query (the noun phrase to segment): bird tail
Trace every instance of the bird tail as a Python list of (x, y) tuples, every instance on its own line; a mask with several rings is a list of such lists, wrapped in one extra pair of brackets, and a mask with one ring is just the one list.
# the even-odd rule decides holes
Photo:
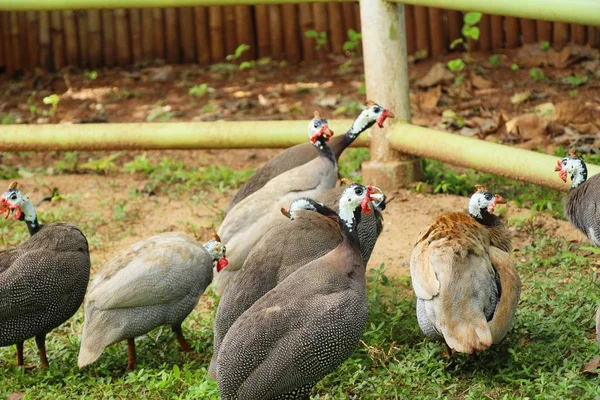
[(78, 365), (80, 369), (96, 361), (100, 356), (107, 345), (106, 341), (107, 337), (103, 334), (103, 330), (99, 329), (95, 321), (99, 316), (93, 316), (93, 305), (88, 303), (85, 310), (85, 320), (82, 335), (79, 355), (78, 356)]

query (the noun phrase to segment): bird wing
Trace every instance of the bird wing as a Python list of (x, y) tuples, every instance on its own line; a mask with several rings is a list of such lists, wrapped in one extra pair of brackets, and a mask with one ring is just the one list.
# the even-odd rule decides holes
[(176, 243), (164, 241), (160, 242), (151, 242), (148, 246), (144, 246), (140, 251), (130, 248), (107, 263), (91, 285), (88, 295), (88, 302), (93, 302), (98, 309), (113, 309), (138, 307), (172, 303), (185, 297), (198, 280), (207, 279), (202, 275), (207, 274), (212, 275), (212, 263), (208, 254), (202, 246), (198, 245), (193, 247), (181, 246)]
[(500, 297), (495, 309), (493, 317), (489, 324), (494, 343), (499, 342), (506, 334), (510, 326), (515, 314), (519, 300), (521, 287), (520, 279), (513, 260), (510, 254), (492, 246), (489, 250), (490, 259), (492, 264), (500, 279)]
[(431, 299), (439, 294), (440, 285), (433, 266), (430, 261), (429, 256), (429, 242), (426, 236), (421, 234), (421, 238), (414, 247), (411, 253), (410, 264), (411, 283), (415, 292), (416, 296), (427, 301)]

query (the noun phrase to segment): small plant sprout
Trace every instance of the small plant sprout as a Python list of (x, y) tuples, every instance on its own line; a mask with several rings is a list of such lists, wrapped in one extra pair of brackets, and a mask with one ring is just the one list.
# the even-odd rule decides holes
[(573, 75), (568, 77), (567, 78), (567, 82), (573, 87), (577, 87), (582, 85), (588, 82), (589, 78), (587, 75)]
[(205, 83), (201, 83), (203, 84), (199, 84), (192, 87), (188, 90), (188, 94), (196, 98), (201, 98), (205, 96), (209, 91), (209, 86)]
[(305, 36), (309, 38), (311, 38), (315, 40), (315, 49), (318, 51), (327, 46), (327, 33), (325, 32), (318, 32), (315, 30), (310, 30), (305, 32)]
[(490, 66), (497, 67), (501, 65), (502, 61), (502, 60), (499, 54), (494, 54), (490, 56), (488, 60), (488, 63)]
[(546, 78), (544, 73), (541, 69), (537, 68), (532, 68), (529, 73), (530, 77), (536, 82), (544, 80)]
[(520, 69), (519, 65), (515, 63), (512, 63), (510, 67), (511, 70), (515, 71)]
[(43, 103), (47, 105), (51, 105), (51, 115), (55, 117), (56, 113), (60, 99), (58, 95), (56, 94), (52, 94), (48, 96), (43, 98)]
[(91, 71), (87, 71), (84, 73), (85, 77), (89, 80), (95, 80), (98, 78), (98, 74), (97, 71), (93, 70)]
[(454, 84), (459, 85), (464, 82), (464, 77), (461, 71), (467, 66), (467, 62), (472, 61), (468, 39), (477, 41), (479, 39), (480, 31), (476, 25), (480, 21), (482, 14), (478, 12), (469, 12), (464, 15), (464, 23), (461, 32), (463, 37), (455, 39), (449, 46), (453, 49), (459, 45), (462, 45), (467, 52), (464, 58), (458, 58), (450, 61), (446, 64), (451, 71), (456, 73), (456, 76)]
[(240, 58), (243, 54), (245, 52), (249, 50), (250, 46), (246, 44), (240, 44), (236, 49), (234, 53), (235, 54), (230, 54), (226, 56), (226, 60), (229, 61), (234, 61), (234, 62)]
[(348, 29), (348, 40), (344, 42), (343, 49), (347, 56), (354, 56), (357, 54), (357, 50), (360, 44), (362, 38), (362, 34), (352, 29)]
[(545, 52), (549, 51), (550, 47), (550, 42), (548, 41), (542, 41), (541, 46), (541, 50)]

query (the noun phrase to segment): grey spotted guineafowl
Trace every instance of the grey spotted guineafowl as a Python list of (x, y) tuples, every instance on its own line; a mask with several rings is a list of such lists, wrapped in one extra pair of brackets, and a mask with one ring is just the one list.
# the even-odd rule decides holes
[(90, 268), (90, 259), (87, 240), (84, 235), (75, 225), (65, 223), (39, 224), (32, 202), (18, 190), (15, 181), (0, 199), (0, 208), (6, 219), (12, 213), (17, 220), (25, 221), (31, 236), (27, 241), (16, 248), (0, 252), (0, 346), (17, 345), (17, 366), (23, 366), (23, 341), (34, 336), (39, 350), (40, 365), (43, 369), (48, 367), (45, 345), (46, 334), (70, 318), (79, 308), (84, 298), (89, 278)]
[(104, 265), (91, 284), (85, 306), (85, 318), (78, 364), (80, 368), (96, 361), (107, 346), (125, 339), (128, 343), (128, 370), (134, 369), (136, 365), (134, 338), (144, 334), (161, 325), (171, 326), (183, 351), (188, 353), (191, 349), (181, 332), (181, 324), (197, 304), (201, 295), (212, 281), (214, 262), (218, 272), (228, 264), (225, 255), (226, 249), (217, 235), (203, 246), (194, 239), (180, 233), (163, 233), (135, 243)]
[[(211, 376), (216, 377), (216, 361), (221, 343), (227, 331), (237, 318), (261, 297), (298, 268), (330, 252), (342, 241), (342, 235), (338, 227), (336, 210), (344, 187), (336, 187), (316, 196), (323, 203), (307, 198), (300, 198), (293, 201), (287, 213), (289, 220), (281, 216), (281, 221), (275, 226), (259, 241), (246, 260), (242, 268), (229, 284), (219, 303), (214, 326), (214, 351), (209, 370)], [(357, 229), (362, 257), (366, 265), (382, 227), (381, 209), (385, 208), (385, 200), (371, 205), (374, 212), (363, 215)]]
[(235, 321), (223, 339), (217, 359), (217, 382), (223, 400), (307, 399), (312, 386), (342, 363), (353, 351), (364, 329), (367, 319), (367, 304), (365, 274), (365, 266), (360, 253), (356, 225), (361, 219), (361, 211), (368, 214), (369, 200), (382, 201), (382, 193), (375, 193), (373, 188), (354, 184), (345, 187), (339, 202), (338, 225), (344, 239), (333, 250), (323, 256), (300, 267), (258, 300)]
[(422, 331), (429, 337), (443, 340), (451, 351), (456, 351), (470, 354), (477, 351), (482, 351), (501, 340), (506, 334), (514, 317), (520, 294), (520, 280), (510, 253), (511, 247), (510, 235), (493, 212), (495, 205), (506, 201), (500, 196), (491, 193), (479, 185), (469, 202), (468, 213), (446, 213), (436, 218), (431, 225), (421, 231), (411, 254), (410, 269), (413, 288), (417, 297), (417, 318)]

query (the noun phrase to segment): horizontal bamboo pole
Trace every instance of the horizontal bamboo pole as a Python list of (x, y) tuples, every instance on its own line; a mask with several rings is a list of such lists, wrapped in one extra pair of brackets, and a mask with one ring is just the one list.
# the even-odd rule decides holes
[[(35, 125), (5, 125), (0, 128), (0, 151), (77, 151), (86, 150), (99, 151), (103, 150), (172, 149), (220, 149), (243, 148), (283, 148), (308, 141), (306, 120), (289, 120), (287, 121), (231, 121), (197, 122), (145, 123), (81, 124), (62, 125), (45, 124)], [(352, 123), (351, 119), (329, 120), (330, 128), (338, 135), (344, 134)], [(368, 146), (368, 135), (362, 134), (355, 142), (357, 146)]]
[(600, 5), (598, 0), (479, 0), (386, 0), (391, 2), (441, 8), (445, 9), (467, 11), (477, 11), (488, 14), (552, 21), (575, 23), (586, 25), (600, 25)]
[[(443, 132), (408, 124), (396, 123), (391, 127), (389, 138), (392, 147), (399, 151), (421, 157), (434, 159), (456, 166), (469, 168), (543, 186), (565, 191), (569, 189), (570, 185), (563, 183), (559, 178), (554, 170), (558, 157), (481, 140)], [(600, 173), (600, 166), (587, 164), (588, 171), (590, 176)]]
[(125, 2), (122, 0), (2, 0), (0, 3), (0, 11), (24, 11), (47, 10), (103, 9), (130, 8), (153, 8), (157, 7), (166, 8), (196, 6), (220, 6), (243, 5), (270, 4), (293, 4), (337, 1), (335, 2), (351, 2), (357, 0), (128, 0)]

